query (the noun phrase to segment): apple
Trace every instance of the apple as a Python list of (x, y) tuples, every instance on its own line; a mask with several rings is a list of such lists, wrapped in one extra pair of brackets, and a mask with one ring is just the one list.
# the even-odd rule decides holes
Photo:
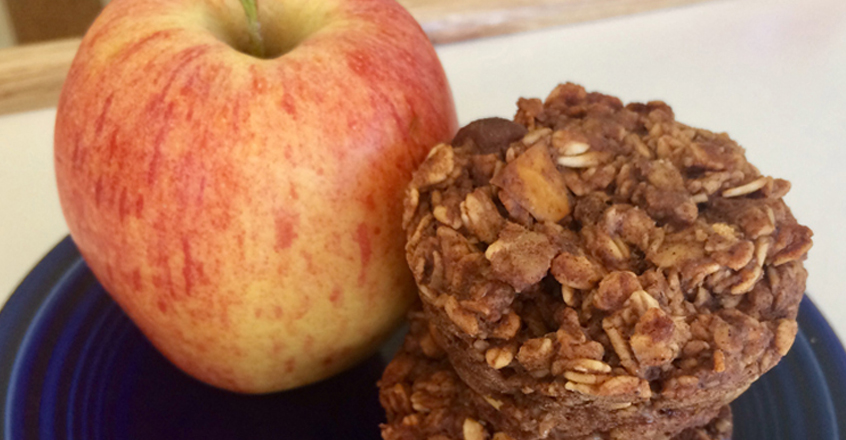
[(415, 288), (405, 262), (400, 199), (412, 172), (433, 144), (450, 139), (458, 126), (450, 90), (436, 53), (417, 22), (392, 0), (262, 0), (257, 11), (265, 56), (253, 57), (252, 25), (238, 0), (114, 0), (104, 10), (84, 38), (64, 86), (58, 107), (55, 135), (55, 168), (62, 209), (75, 243), (95, 276), (146, 336), (174, 365), (203, 382), (236, 392), (265, 393), (299, 386), (333, 375), (371, 354), (398, 324), (415, 296)]

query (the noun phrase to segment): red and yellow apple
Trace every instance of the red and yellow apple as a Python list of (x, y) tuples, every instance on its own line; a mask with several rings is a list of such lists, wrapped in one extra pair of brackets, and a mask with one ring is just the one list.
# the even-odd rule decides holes
[(244, 53), (249, 45), (248, 23), (239, 0), (115, 0), (105, 9), (84, 38), (61, 94), (55, 130), (55, 166), (62, 208), (74, 240), (93, 273), (153, 344), (180, 369), (207, 383), (238, 392), (270, 392), (306, 384), (334, 374), (370, 354), (395, 327), (416, 294), (404, 260), (400, 198), (412, 171), (435, 143), (449, 139), (457, 127), (450, 89), (436, 54), (417, 22), (392, 0), (262, 0), (258, 11), (267, 56), (261, 59)]

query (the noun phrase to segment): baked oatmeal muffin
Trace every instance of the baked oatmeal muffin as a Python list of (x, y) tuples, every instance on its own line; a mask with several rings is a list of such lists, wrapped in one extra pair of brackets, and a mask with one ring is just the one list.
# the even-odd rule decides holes
[[(506, 395), (500, 400), (478, 394), (461, 381), (449, 363), (444, 352), (435, 342), (422, 312), (416, 310), (411, 313), (411, 330), (401, 350), (387, 368), (380, 383), (380, 400), (387, 413), (387, 423), (382, 426), (383, 440), (524, 440), (540, 438), (535, 431), (512, 430), (515, 424), (508, 419), (536, 417), (536, 410), (521, 407), (521, 401)], [(609, 426), (604, 430), (581, 435), (558, 429), (550, 431), (546, 438), (558, 440), (600, 440), (604, 439), (649, 440), (673, 439), (678, 440), (727, 440), (731, 438), (732, 422), (730, 409), (726, 406), (716, 413), (702, 414), (662, 414), (640, 426), (618, 427)], [(673, 437), (662, 430), (668, 426), (673, 433), (683, 431)]]
[(532, 421), (541, 439), (569, 420), (572, 435), (598, 431), (610, 424), (635, 426), (662, 414), (715, 412), (735, 398), (788, 352), (797, 331), (796, 315), (807, 277), (802, 262), (812, 244), (810, 229), (797, 223), (782, 198), (791, 187), (787, 181), (763, 175), (745, 159), (744, 150), (727, 136), (677, 123), (670, 107), (661, 102), (623, 105), (618, 98), (586, 91), (577, 84), (558, 85), (546, 99), (520, 99), (514, 122), (496, 118), (476, 121), (460, 130), (451, 145), (437, 145), (415, 174), (405, 200), (404, 226), (408, 236), (407, 257), (437, 341), (444, 348), (458, 376), (480, 395), (524, 399), (548, 419)]

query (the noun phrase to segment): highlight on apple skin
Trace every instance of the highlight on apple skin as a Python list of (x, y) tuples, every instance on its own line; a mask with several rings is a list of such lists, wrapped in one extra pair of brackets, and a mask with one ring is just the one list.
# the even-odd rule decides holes
[(115, 0), (108, 5), (85, 36), (63, 89), (55, 124), (55, 165), (61, 205), (73, 238), (95, 276), (149, 339), (174, 365), (203, 382), (237, 392), (264, 393), (297, 387), (333, 375), (373, 353), (402, 318), (416, 294), (403, 254), (404, 237), (401, 227), (402, 193), (413, 171), (433, 144), (450, 139), (458, 126), (449, 86), (435, 51), (416, 21), (393, 0), (261, 0), (259, 14), (266, 53), (263, 59), (245, 54), (250, 42), (240, 0)]

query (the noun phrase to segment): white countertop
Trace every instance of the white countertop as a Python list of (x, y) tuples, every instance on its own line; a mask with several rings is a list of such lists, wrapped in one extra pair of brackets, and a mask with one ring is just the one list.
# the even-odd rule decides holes
[[(453, 88), (461, 125), (477, 118), (494, 115), (512, 117), (517, 97), (544, 97), (558, 82), (573, 81), (595, 90), (621, 97), (624, 101), (662, 99), (672, 105), (678, 119), (689, 124), (728, 133), (747, 149), (747, 156), (765, 174), (789, 179), (794, 187), (786, 199), (799, 221), (815, 230), (815, 245), (806, 264), (810, 274), (807, 290), (839, 335), (846, 335), (846, 295), (839, 292), (840, 259), (846, 255), (838, 246), (846, 244), (846, 231), (838, 225), (846, 216), (843, 189), (846, 183), (846, 111), (846, 2), (842, 0), (720, 0), (669, 10), (437, 47)], [(59, 206), (53, 177), (52, 148), (54, 109), (0, 117), (0, 305), (39, 259), (67, 233)]]

